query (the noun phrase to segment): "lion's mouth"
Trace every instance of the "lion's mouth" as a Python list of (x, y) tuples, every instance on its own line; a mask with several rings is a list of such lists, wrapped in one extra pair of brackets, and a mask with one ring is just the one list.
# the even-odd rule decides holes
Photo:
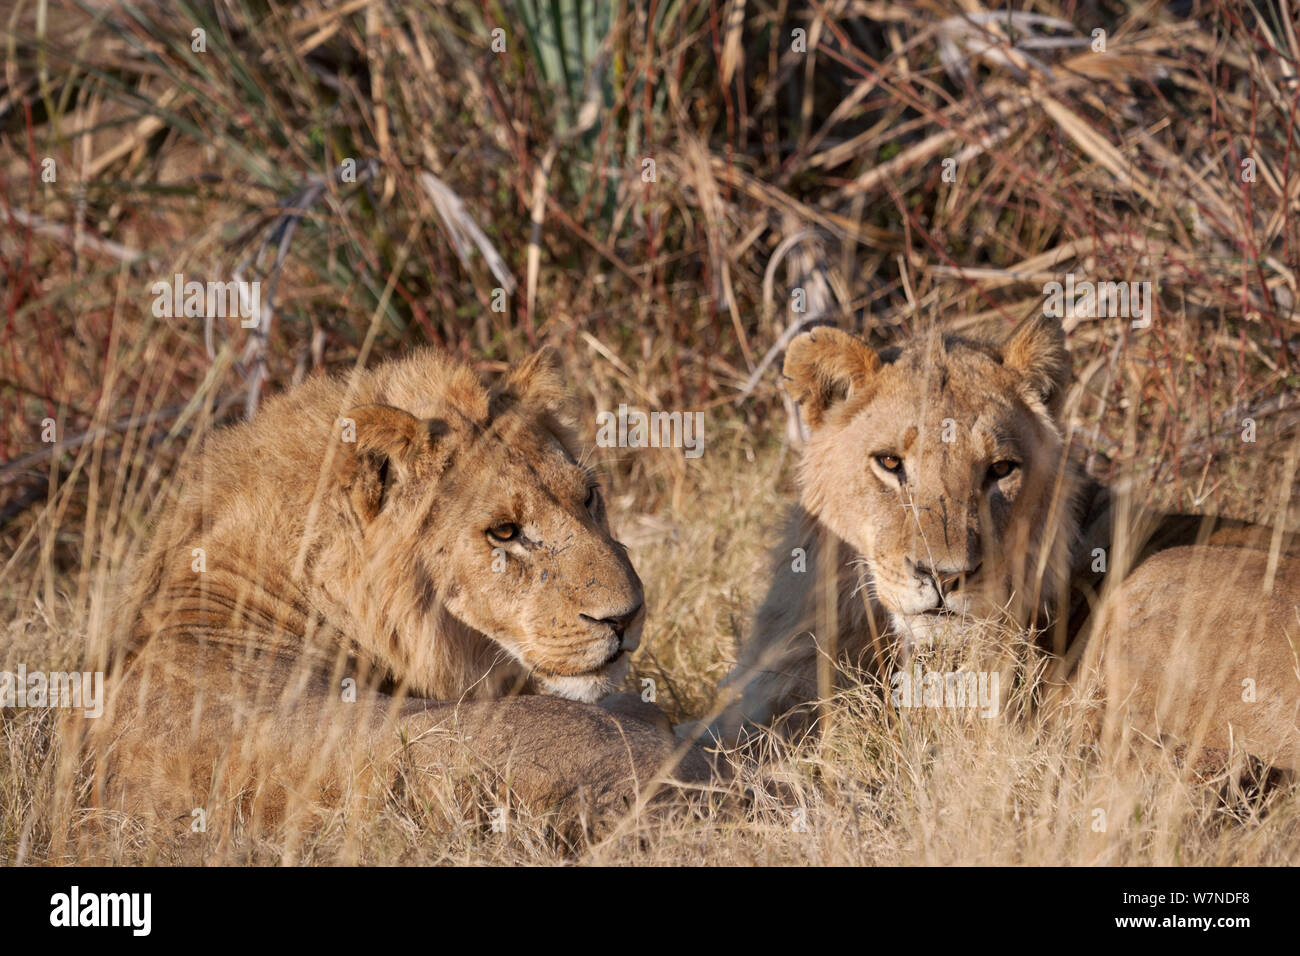
[(603, 678), (613, 668), (619, 665), (627, 655), (628, 651), (624, 648), (619, 648), (614, 651), (605, 661), (589, 670), (572, 675), (577, 678)]
[(627, 652), (626, 648), (620, 647), (615, 649), (605, 661), (594, 669), (591, 673), (596, 673), (604, 670), (620, 661)]
[(604, 661), (585, 671), (566, 673), (559, 670), (544, 666), (534, 666), (534, 671), (541, 676), (551, 678), (582, 678), (602, 676), (605, 672), (622, 661), (629, 653), (628, 649), (621, 647), (614, 650)]

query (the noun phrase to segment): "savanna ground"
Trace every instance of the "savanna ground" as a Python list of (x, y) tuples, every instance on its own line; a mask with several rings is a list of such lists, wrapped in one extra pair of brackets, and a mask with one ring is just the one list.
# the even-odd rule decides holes
[[(166, 497), (176, 463), (213, 425), (246, 415), (259, 398), (320, 369), (345, 370), (429, 341), (465, 355), (489, 375), (544, 342), (559, 346), (588, 415), (618, 406), (706, 412), (706, 453), (690, 461), (678, 450), (596, 449), (616, 521), (646, 585), (650, 616), (629, 687), (649, 676), (674, 719), (705, 714), (758, 601), (799, 451), (777, 372), (788, 335), (808, 323), (832, 322), (886, 344), (929, 324), (999, 334), (1043, 306), (1043, 283), (1059, 278), (1153, 282), (1151, 327), (1072, 314), (1066, 320), (1078, 380), (1067, 404), (1076, 447), (1091, 473), (1158, 505), (1296, 524), (1300, 231), (1300, 50), (1293, 2), (1028, 3), (990, 17), (978, 3), (756, 0), (631, 2), (143, 2), (7, 0), (0, 20), (0, 669), (74, 669), (100, 645), (116, 582)], [(1167, 762), (1116, 777), (1070, 740), (1070, 728), (1023, 720), (891, 715), (870, 680), (847, 675), (827, 734), (763, 768), (740, 766), (739, 806), (630, 823), (624, 834), (570, 855), (535, 822), (517, 819), (505, 835), (476, 822), (434, 833), (431, 805), (396, 793), (383, 805), (273, 832), (149, 833), (130, 820), (80, 807), (85, 778), (45, 710), (0, 710), (0, 860), (7, 862), (368, 862), (1295, 864), (1300, 861), (1300, 794), (1290, 786), (1253, 800), (1187, 781)], [(186, 278), (263, 281), (263, 330), (228, 319), (154, 317), (151, 285), (180, 271)]]

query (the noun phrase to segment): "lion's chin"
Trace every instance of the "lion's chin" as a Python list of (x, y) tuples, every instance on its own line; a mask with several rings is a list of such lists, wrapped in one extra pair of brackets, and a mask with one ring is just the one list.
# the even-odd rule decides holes
[(896, 613), (891, 614), (893, 628), (907, 652), (935, 647), (963, 637), (973, 624), (972, 618), (965, 614), (959, 613), (927, 613), (907, 615)]
[(535, 679), (540, 691), (545, 694), (592, 704), (618, 689), (626, 676), (629, 668), (628, 653), (622, 653), (616, 660), (592, 672), (576, 675), (535, 674)]

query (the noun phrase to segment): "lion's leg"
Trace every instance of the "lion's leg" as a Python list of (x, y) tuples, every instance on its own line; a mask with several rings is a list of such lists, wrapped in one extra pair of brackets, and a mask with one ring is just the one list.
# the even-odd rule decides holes
[(641, 721), (666, 732), (672, 732), (672, 725), (667, 715), (654, 703), (644, 700), (641, 695), (634, 692), (624, 692), (610, 695), (598, 702), (600, 707), (620, 717)]
[[(189, 828), (196, 811), (274, 822), (316, 813), (323, 807), (364, 804), (385, 799), (394, 785), (436, 788), (449, 782), (458, 793), (487, 787), (498, 801), (594, 822), (657, 792), (653, 782), (669, 778), (695, 783), (709, 781), (712, 769), (702, 752), (639, 717), (557, 698), (535, 696), (451, 703), (361, 695), (355, 702), (317, 688), (271, 704), (258, 704), (247, 694), (203, 688), (202, 694), (174, 682), (157, 691), (141, 687), (138, 676), (122, 688), (144, 707), (119, 709), (97, 740), (101, 758), (100, 805), (124, 810), (167, 824)], [(160, 731), (151, 731), (148, 714), (171, 714)]]
[[(775, 555), (770, 589), (756, 617), (752, 633), (740, 649), (738, 662), (719, 687), (720, 711), (712, 721), (703, 725), (684, 725), (677, 730), (683, 737), (708, 736), (728, 746), (742, 740), (753, 728), (765, 726), (781, 718), (787, 731), (806, 726), (812, 710), (805, 706), (818, 701), (823, 683), (833, 663), (863, 664), (874, 656), (877, 642), (883, 644), (884, 623), (866, 594), (852, 552), (841, 542), (828, 543), (829, 533), (800, 510), (795, 511), (784, 542)], [(836, 591), (833, 615), (819, 607), (824, 586), (818, 562), (834, 554), (834, 575), (828, 579)], [(828, 630), (835, 635), (834, 641), (817, 638)]]
[(440, 773), (458, 765), (491, 778), (498, 798), (516, 800), (535, 813), (552, 813), (562, 820), (584, 819), (592, 826), (605, 826), (642, 803), (665, 793), (665, 782), (703, 783), (712, 779), (712, 769), (703, 752), (637, 716), (553, 697), (530, 696), (429, 707), (422, 702), (408, 702), (400, 719), (416, 765)]

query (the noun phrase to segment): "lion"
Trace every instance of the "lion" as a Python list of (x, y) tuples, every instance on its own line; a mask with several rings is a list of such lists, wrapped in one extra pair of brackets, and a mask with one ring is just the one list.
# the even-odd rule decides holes
[[(819, 663), (841, 659), (867, 667), (896, 648), (905, 654), (971, 618), (1006, 614), (1025, 628), (1042, 624), (1067, 598), (1087, 486), (1069, 455), (1060, 416), (1070, 365), (1060, 322), (1040, 317), (1022, 324), (1004, 342), (994, 343), (934, 332), (881, 353), (854, 335), (826, 326), (803, 333), (790, 342), (783, 373), (811, 433), (798, 470), (800, 498), (774, 556), (771, 584), (737, 664), (720, 689), (726, 705), (706, 730), (726, 743), (819, 697)], [(683, 735), (696, 735), (699, 728), (685, 725)]]
[(1081, 716), (1109, 756), (1125, 760), (1135, 753), (1134, 743), (1157, 743), (1170, 749), (1188, 766), (1201, 772), (1219, 772), (1233, 754), (1246, 754), (1278, 770), (1300, 771), (1300, 557), (1263, 549), (1204, 545), (1171, 548), (1150, 557), (1106, 597), (1089, 628), (1092, 634), (1071, 680), (1072, 701), (1088, 708)]
[[(856, 336), (831, 328), (816, 328), (792, 340), (784, 364), (785, 381), (811, 432), (798, 469), (800, 500), (773, 555), (771, 583), (736, 665), (720, 686), (720, 712), (709, 723), (679, 725), (681, 736), (741, 744), (763, 725), (794, 732), (807, 727), (813, 702), (827, 698), (834, 662), (877, 671), (905, 661), (920, 647), (976, 633), (975, 623), (992, 618), (1036, 639), (1057, 660), (1057, 675), (1046, 687), (1053, 701), (1093, 633), (1124, 668), (1119, 678), (1144, 689), (1133, 712), (1151, 724), (1169, 712), (1151, 701), (1176, 621), (1215, 621), (1227, 639), (1202, 640), (1187, 659), (1190, 668), (1211, 664), (1216, 645), (1243, 677), (1255, 670), (1280, 697), (1233, 719), (1271, 759), (1291, 759), (1297, 691), (1286, 679), (1293, 662), (1281, 635), (1300, 628), (1294, 614), (1300, 542), (1264, 526), (1210, 516), (1148, 513), (1087, 478), (1070, 452), (1061, 413), (1071, 366), (1060, 321), (1036, 315), (996, 343), (933, 331), (881, 353)], [(1216, 578), (1258, 616), (1255, 628), (1226, 627), (1223, 606), (1209, 604)], [(1260, 593), (1260, 563), (1282, 554), (1271, 598)], [(1135, 566), (1132, 582), (1101, 603), (1111, 578), (1123, 582)], [(1122, 609), (1134, 603), (1149, 608), (1147, 616), (1126, 622)], [(1187, 588), (1158, 592), (1160, 579), (1188, 582)]]
[(317, 376), (268, 401), (256, 420), (215, 431), (183, 477), (134, 570), (113, 624), (109, 706), (94, 741), (100, 805), (183, 817), (218, 802), (277, 819), (290, 807), (392, 785), (398, 774), (446, 774), (457, 756), (466, 756), (534, 810), (594, 818), (630, 807), (653, 779), (708, 780), (708, 761), (663, 730), (655, 711), (616, 697), (609, 708), (595, 705), (621, 685), (644, 622), (643, 588), (623, 546), (612, 537), (599, 484), (579, 459), (569, 405), (554, 353), (544, 349), (487, 388), (469, 366), (435, 350), (423, 350), (345, 379)]

